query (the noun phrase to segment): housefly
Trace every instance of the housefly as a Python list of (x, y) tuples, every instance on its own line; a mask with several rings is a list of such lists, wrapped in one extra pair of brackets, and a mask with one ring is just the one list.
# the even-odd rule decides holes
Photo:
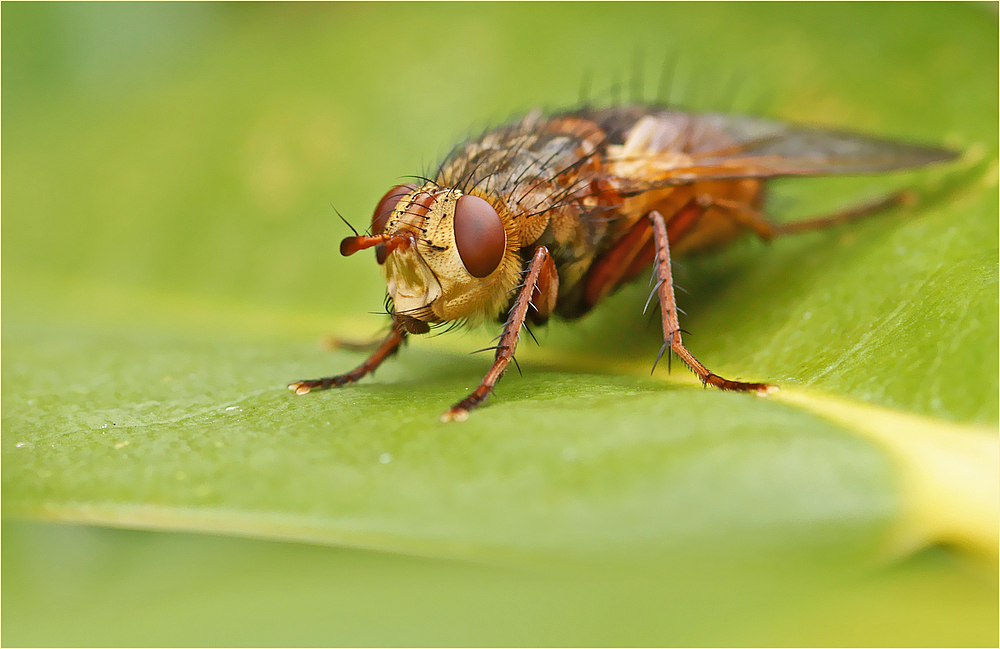
[(375, 206), (369, 234), (346, 237), (339, 248), (344, 256), (372, 247), (387, 283), (392, 330), (364, 363), (347, 373), (288, 385), (297, 395), (355, 382), (376, 369), (409, 335), (427, 333), (435, 323), (480, 323), (497, 320), (503, 324), (492, 366), (475, 390), (442, 414), (442, 421), (461, 420), (485, 401), (512, 359), (523, 325), (545, 323), (550, 317), (579, 318), (618, 288), (652, 267), (655, 297), (661, 308), (663, 342), (657, 360), (666, 352), (677, 355), (707, 386), (763, 394), (778, 389), (770, 384), (728, 380), (707, 369), (683, 344), (671, 272), (671, 257), (712, 248), (748, 233), (763, 239), (850, 222), (905, 201), (905, 192), (834, 214), (786, 224), (773, 224), (762, 212), (764, 182), (773, 177), (874, 173), (913, 168), (954, 159), (955, 153), (942, 149), (734, 115), (689, 113), (639, 105), (581, 109), (547, 116), (536, 110), (517, 121), (486, 132), (454, 148), (431, 178), (390, 188)]

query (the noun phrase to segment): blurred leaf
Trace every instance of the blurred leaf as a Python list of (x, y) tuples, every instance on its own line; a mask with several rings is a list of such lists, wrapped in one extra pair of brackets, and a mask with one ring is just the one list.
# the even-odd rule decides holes
[(3, 525), (4, 642), (19, 645), (184, 646), (477, 646), (744, 645), (748, 646), (859, 645), (988, 645), (996, 636), (996, 584), (943, 550), (929, 551), (891, 570), (866, 570), (862, 579), (839, 562), (824, 568), (786, 556), (779, 566), (769, 562), (744, 564), (737, 579), (732, 566), (698, 562), (638, 572), (588, 570), (576, 575), (562, 576), (346, 549), (202, 535), (147, 533), (82, 526), (7, 523)]
[[(735, 605), (714, 599), (716, 591), (749, 593), (747, 560), (767, 566), (768, 579), (809, 591), (802, 565), (833, 574), (863, 570), (895, 543), (898, 551), (946, 541), (996, 558), (995, 488), (998, 407), (997, 40), (995, 14), (973, 5), (533, 5), (357, 5), (57, 8), (6, 4), (3, 11), (6, 110), (4, 155), (3, 514), (158, 529), (224, 532), (548, 570), (583, 558), (605, 576), (630, 563), (614, 593), (630, 592), (635, 570), (698, 581), (684, 643), (741, 643), (741, 635), (711, 635), (709, 619)], [(320, 350), (313, 341), (325, 333), (362, 338), (375, 334), (383, 289), (371, 260), (334, 255), (344, 230), (329, 201), (358, 224), (397, 175), (422, 171), (459, 136), (456, 125), (484, 125), (529, 106), (571, 104), (584, 68), (600, 79), (627, 78), (635, 45), (664, 42), (681, 56), (670, 97), (696, 109), (719, 108), (727, 72), (745, 82), (723, 108), (949, 145), (966, 152), (955, 164), (893, 177), (800, 180), (774, 184), (770, 206), (783, 219), (818, 213), (906, 186), (919, 190), (920, 204), (853, 227), (760, 245), (751, 241), (709, 258), (683, 260), (678, 272), (689, 346), (708, 366), (724, 375), (773, 381), (785, 387), (781, 400), (704, 391), (675, 367), (670, 381), (647, 376), (659, 335), (640, 312), (646, 288), (630, 287), (579, 323), (557, 323), (518, 353), (524, 376), (508, 375), (490, 404), (461, 425), (441, 425), (437, 415), (479, 381), (490, 359), (464, 353), (486, 346), (492, 330), (415, 341), (372, 379), (348, 388), (296, 398), (283, 387), (288, 381), (351, 368), (361, 355)], [(948, 591), (980, 602), (982, 572), (919, 561), (913, 581), (944, 573)], [(968, 644), (995, 632), (994, 624), (948, 612), (936, 637)], [(537, 643), (586, 635), (542, 633), (453, 636), (474, 643)], [(631, 637), (606, 619), (605, 637), (664, 643), (663, 628), (652, 624)], [(846, 637), (805, 624), (787, 643), (836, 643)], [(459, 583), (495, 583), (466, 566)], [(552, 593), (526, 585), (526, 601), (546, 601)], [(589, 628), (564, 609), (565, 629)], [(139, 537), (101, 537), (113, 548)]]

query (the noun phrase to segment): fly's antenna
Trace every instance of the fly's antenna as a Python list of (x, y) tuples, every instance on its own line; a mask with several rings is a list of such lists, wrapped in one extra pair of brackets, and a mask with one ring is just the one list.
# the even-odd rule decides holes
[(409, 247), (412, 243), (412, 236), (402, 233), (395, 233), (393, 234), (383, 233), (378, 235), (370, 236), (361, 235), (352, 237), (348, 237), (342, 240), (340, 246), (340, 251), (343, 256), (350, 256), (361, 250), (371, 248), (384, 243), (386, 247), (386, 255), (390, 254), (397, 249)]
[(339, 211), (331, 202), (331, 206), (334, 210), (337, 215), (349, 228), (353, 232), (356, 237), (361, 235), (354, 227)]

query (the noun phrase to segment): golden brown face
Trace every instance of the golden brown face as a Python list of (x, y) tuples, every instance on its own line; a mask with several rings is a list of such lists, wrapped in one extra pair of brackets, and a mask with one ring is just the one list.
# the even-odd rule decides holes
[[(499, 210), (485, 197), (429, 184), (420, 187), (410, 184), (393, 187), (382, 197), (373, 214), (372, 237), (352, 237), (344, 240), (341, 251), (349, 254), (360, 248), (374, 246), (378, 263), (382, 266), (395, 313), (407, 321), (411, 319), (425, 323), (463, 320), (478, 323), (495, 317), (508, 301), (508, 292), (517, 284), (520, 262), (517, 252), (518, 242), (512, 219), (503, 209)], [(419, 333), (422, 327), (413, 326), (413, 333)]]

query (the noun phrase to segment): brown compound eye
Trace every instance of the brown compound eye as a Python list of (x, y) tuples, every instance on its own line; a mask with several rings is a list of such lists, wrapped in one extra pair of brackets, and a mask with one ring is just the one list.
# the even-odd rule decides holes
[(481, 278), (488, 276), (500, 265), (506, 248), (506, 235), (502, 221), (494, 208), (488, 201), (474, 195), (462, 195), (457, 202), (454, 218), (454, 228), (456, 245), (461, 259), (468, 272), (474, 277)]
[[(391, 188), (382, 198), (377, 205), (373, 214), (371, 231), (373, 235), (381, 234), (385, 227), (389, 218), (400, 200), (417, 189), (415, 184), (403, 184)], [(384, 264), (388, 253), (385, 244), (381, 244), (375, 247), (377, 264)]]
[(391, 215), (400, 200), (417, 189), (417, 186), (413, 184), (404, 184), (393, 187), (381, 198), (374, 211), (372, 219), (372, 226), (371, 231), (373, 235), (381, 234)]

